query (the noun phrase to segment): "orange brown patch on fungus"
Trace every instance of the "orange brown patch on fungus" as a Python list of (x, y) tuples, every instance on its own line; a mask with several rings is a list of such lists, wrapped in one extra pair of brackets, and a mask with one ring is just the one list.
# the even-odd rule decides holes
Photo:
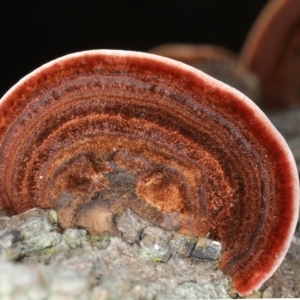
[(0, 101), (1, 124), (0, 129), (0, 208), (11, 215), (20, 213), (32, 207), (48, 208), (53, 207), (57, 209), (61, 227), (78, 226), (87, 228), (92, 235), (108, 230), (115, 233), (114, 215), (127, 207), (162, 228), (192, 235), (207, 236), (222, 242), (223, 250), (220, 268), (227, 274), (233, 277), (233, 284), (242, 296), (258, 288), (277, 268), (286, 253), (296, 225), (298, 210), (298, 176), (292, 155), (284, 140), (257, 106), (239, 92), (195, 69), (181, 63), (154, 55), (134, 52), (99, 50), (72, 54), (48, 63), (27, 76), (14, 86)]
[(300, 103), (300, 91), (299, 87), (300, 75), (300, 1), (286, 0), (270, 1), (258, 17), (248, 35), (240, 55), (240, 62), (257, 75), (261, 81), (262, 91), (262, 107), (271, 111), (298, 106)]

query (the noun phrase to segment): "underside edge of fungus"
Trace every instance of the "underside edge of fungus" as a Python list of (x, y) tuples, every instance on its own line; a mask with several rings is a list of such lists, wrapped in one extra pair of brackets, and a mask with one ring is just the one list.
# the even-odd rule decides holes
[(233, 278), (233, 284), (241, 296), (259, 288), (263, 282), (273, 274), (285, 256), (295, 229), (298, 213), (299, 181), (294, 159), (286, 143), (267, 118), (253, 102), (236, 90), (185, 64), (155, 55), (129, 51), (107, 50), (93, 50), (65, 56), (42, 66), (22, 79), (4, 95), (0, 102), (0, 207), (10, 215), (17, 214), (34, 207), (56, 208), (62, 228), (73, 226), (85, 227), (92, 235), (105, 231), (116, 232), (114, 216), (127, 207), (164, 229), (191, 235), (206, 236), (222, 242), (223, 250), (220, 268)]

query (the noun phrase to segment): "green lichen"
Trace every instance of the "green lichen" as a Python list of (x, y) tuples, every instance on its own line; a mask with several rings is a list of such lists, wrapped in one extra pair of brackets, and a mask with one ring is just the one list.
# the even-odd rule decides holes
[(161, 257), (156, 257), (153, 256), (149, 257), (150, 261), (157, 262), (162, 262), (163, 261)]
[(57, 225), (58, 221), (58, 216), (55, 210), (51, 209), (49, 211), (48, 209), (47, 216), (48, 222), (52, 225)]
[(95, 236), (88, 236), (87, 239), (91, 244), (96, 244), (98, 248), (103, 249), (107, 248), (109, 246), (110, 242), (110, 240), (112, 236), (109, 232), (103, 232), (102, 234)]
[(52, 255), (54, 253), (55, 249), (55, 247), (48, 247), (50, 248), (46, 248), (42, 250), (41, 250), (40, 254), (47, 255)]

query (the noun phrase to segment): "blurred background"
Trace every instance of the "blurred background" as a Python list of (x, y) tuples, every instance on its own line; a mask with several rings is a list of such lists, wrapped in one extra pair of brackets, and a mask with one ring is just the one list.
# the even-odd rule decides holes
[(160, 0), (126, 1), (101, 0), (95, 1), (88, 0), (84, 1), (3, 1), (0, 6), (1, 60), (0, 85), (0, 97), (21, 78), (36, 68), (49, 61), (69, 53), (92, 49), (116, 49), (146, 51), (155, 46), (165, 43), (202, 43), (222, 46), (239, 53), (248, 32), (267, 0), (183, 0), (164, 1)]

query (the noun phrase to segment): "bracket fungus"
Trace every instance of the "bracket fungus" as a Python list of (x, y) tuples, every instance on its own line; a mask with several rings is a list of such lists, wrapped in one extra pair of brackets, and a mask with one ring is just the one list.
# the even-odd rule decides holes
[(300, 91), (299, 87), (300, 75), (300, 1), (290, 0), (274, 0), (268, 2), (251, 29), (241, 52), (240, 58), (240, 62), (257, 75), (261, 82), (262, 90), (262, 105), (265, 109), (272, 110), (276, 110), (298, 106), (300, 105)]
[(260, 87), (259, 82), (256, 76), (248, 71), (239, 61), (238, 56), (233, 52), (223, 47), (206, 44), (192, 44), (177, 43), (173, 44), (165, 44), (152, 48), (147, 52), (177, 60), (192, 66), (221, 81), (237, 89), (247, 96), (256, 103), (259, 103), (260, 99)]
[(222, 242), (223, 248), (220, 268), (233, 278), (233, 284), (241, 296), (247, 294), (258, 288), (277, 268), (285, 256), (296, 225), (298, 212), (298, 176), (293, 157), (285, 141), (257, 106), (240, 92), (185, 64), (151, 54), (112, 50), (95, 50), (68, 55), (44, 65), (22, 79), (4, 95), (0, 102), (0, 208), (11, 215), (20, 213), (33, 207), (48, 208), (53, 207), (57, 210), (61, 227), (78, 226), (87, 228), (91, 234), (116, 230), (114, 216), (127, 207), (162, 228), (186, 234), (209, 237)]

